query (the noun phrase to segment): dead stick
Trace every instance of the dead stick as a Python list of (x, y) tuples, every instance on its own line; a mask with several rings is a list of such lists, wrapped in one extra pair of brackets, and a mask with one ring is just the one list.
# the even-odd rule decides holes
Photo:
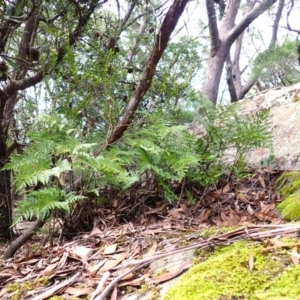
[(92, 294), (90, 300), (96, 299), (94, 298), (101, 292), (104, 287), (105, 282), (108, 280), (111, 274), (112, 273), (108, 271), (104, 273), (96, 289)]
[(126, 276), (131, 273), (147, 265), (148, 265), (149, 262), (145, 263), (144, 263), (135, 267), (134, 268), (127, 271), (115, 278), (104, 290), (95, 300), (105, 300), (105, 298), (112, 288), (120, 281)]
[(39, 295), (32, 299), (30, 300), (42, 300), (51, 297), (54, 293), (62, 288), (63, 288), (69, 285), (75, 281), (80, 276), (81, 272), (79, 272), (74, 275), (74, 276), (69, 279), (64, 281), (45, 292), (40, 295)]

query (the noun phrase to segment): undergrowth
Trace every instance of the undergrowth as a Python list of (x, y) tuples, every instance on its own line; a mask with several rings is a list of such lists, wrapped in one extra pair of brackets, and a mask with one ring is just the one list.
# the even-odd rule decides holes
[[(243, 154), (247, 151), (257, 147), (269, 145), (270, 135), (267, 128), (268, 118), (267, 114), (260, 114), (250, 117), (239, 117), (235, 107), (215, 107), (209, 102), (202, 101), (199, 111), (198, 123), (204, 128), (205, 134), (200, 138), (190, 133), (188, 124), (183, 121), (187, 111), (173, 110), (166, 112), (160, 109), (150, 114), (140, 114), (136, 122), (131, 125), (123, 137), (118, 142), (96, 156), (94, 154), (99, 147), (99, 141), (86, 142), (79, 129), (71, 122), (67, 122), (61, 115), (51, 115), (40, 117), (27, 135), (31, 145), (24, 149), (23, 154), (14, 154), (5, 168), (13, 171), (17, 192), (23, 195), (23, 200), (18, 202), (15, 217), (15, 222), (30, 217), (47, 218), (57, 209), (65, 211), (69, 211), (74, 203), (81, 200), (87, 195), (94, 194), (97, 198), (102, 188), (115, 188), (122, 194), (135, 183), (146, 173), (153, 176), (159, 196), (166, 201), (173, 201), (178, 198), (172, 189), (172, 183), (195, 183), (205, 186), (215, 183), (228, 166), (224, 165), (223, 158), (225, 151), (229, 148), (236, 149), (236, 158), (230, 170), (238, 175), (243, 175), (245, 165)], [(64, 172), (75, 173), (82, 178), (79, 196), (72, 184), (63, 187), (59, 185), (60, 174)], [(104, 138), (101, 143), (105, 143)]]

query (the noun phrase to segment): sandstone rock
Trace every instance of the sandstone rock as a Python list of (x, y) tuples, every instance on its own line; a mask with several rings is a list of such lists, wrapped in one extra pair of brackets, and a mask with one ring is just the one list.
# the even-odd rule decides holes
[(300, 83), (291, 86), (268, 90), (252, 97), (241, 101), (241, 115), (250, 114), (268, 110), (270, 113), (270, 127), (273, 137), (273, 149), (260, 148), (250, 152), (246, 155), (246, 159), (250, 167), (260, 167), (262, 161), (267, 161), (270, 155), (274, 155), (273, 166), (275, 169), (288, 170), (300, 170)]

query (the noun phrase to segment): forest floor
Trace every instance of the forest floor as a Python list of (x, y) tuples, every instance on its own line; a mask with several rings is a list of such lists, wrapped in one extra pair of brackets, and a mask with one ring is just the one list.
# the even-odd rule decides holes
[[(164, 297), (168, 299), (299, 299), (300, 291), (293, 289), (279, 289), (291, 295), (278, 295), (278, 285), (288, 286), (287, 282), (295, 287), (300, 286), (292, 280), (300, 278), (298, 246), (298, 235), (300, 224), (284, 224), (276, 209), (276, 204), (282, 200), (275, 186), (275, 181), (281, 173), (266, 168), (257, 170), (241, 180), (227, 174), (216, 185), (203, 188), (191, 187), (190, 197), (184, 197), (183, 188), (177, 190), (182, 201), (165, 203), (154, 197), (154, 190), (139, 187), (125, 195), (120, 199), (113, 199), (109, 206), (96, 208), (93, 229), (89, 232), (78, 234), (70, 240), (62, 239), (59, 230), (58, 220), (49, 223), (28, 243), (19, 250), (13, 259), (0, 261), (0, 299), (93, 299), (162, 299), (161, 284), (186, 273)], [(8, 245), (1, 244), (0, 255), (2, 255)], [(283, 273), (283, 281), (275, 285), (274, 280), (280, 278)], [(19, 224), (18, 233), (22, 233), (21, 225), (25, 228), (29, 224)], [(292, 275), (284, 275), (289, 268)], [(173, 263), (167, 260), (173, 255)], [(266, 290), (272, 292), (266, 298)], [(155, 266), (158, 261), (162, 262)]]

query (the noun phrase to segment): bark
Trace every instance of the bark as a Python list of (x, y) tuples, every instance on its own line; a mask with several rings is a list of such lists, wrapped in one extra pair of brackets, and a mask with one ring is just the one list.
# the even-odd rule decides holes
[[(242, 33), (238, 38), (235, 43), (235, 50), (234, 54), (232, 67), (232, 71), (234, 75), (234, 80), (233, 82), (237, 97), (238, 100), (243, 99), (245, 96), (254, 85), (257, 81), (257, 77), (250, 78), (243, 86), (242, 81), (242, 76), (243, 72), (240, 68), (240, 59), (243, 37)], [(277, 11), (275, 17), (273, 24), (272, 36), (270, 40), (269, 47), (270, 48), (276, 43), (277, 39), (278, 26), (282, 13), (285, 0), (279, 0)], [(253, 2), (249, 4), (247, 11), (250, 11), (253, 7)], [(235, 100), (231, 97), (232, 101)]]
[(229, 91), (231, 100), (231, 102), (235, 102), (238, 101), (238, 96), (237, 98), (236, 90), (234, 84), (235, 75), (233, 74), (232, 63), (230, 56), (229, 54), (226, 61), (227, 83)]
[(20, 236), (10, 244), (10, 245), (5, 252), (3, 256), (3, 259), (8, 259), (12, 257), (13, 257), (17, 250), (29, 240), (30, 240), (32, 236), (34, 236), (39, 229), (42, 228), (45, 223), (46, 222), (42, 220), (38, 220)]
[(285, 5), (285, 0), (279, 0), (278, 6), (274, 21), (273, 25), (271, 41), (270, 42), (270, 47), (276, 43), (277, 39), (278, 28), (280, 19), (281, 19), (282, 14), (284, 5)]
[[(121, 120), (112, 131), (106, 142), (105, 149), (111, 144), (115, 142), (122, 137), (123, 134), (132, 121), (135, 113), (143, 97), (150, 87), (151, 83), (156, 71), (156, 67), (162, 55), (168, 44), (169, 39), (188, 1), (189, 0), (175, 0), (173, 4), (169, 9), (166, 15), (159, 31), (156, 37), (155, 43), (149, 58), (143, 71), (139, 82), (126, 108), (123, 116)], [(94, 154), (98, 156), (101, 150), (99, 150)]]
[[(227, 3), (225, 15), (220, 24), (220, 28), (214, 34), (210, 27), (210, 33), (215, 35), (210, 37), (212, 41), (217, 39), (217, 33), (219, 34), (220, 42), (217, 52), (209, 58), (207, 69), (202, 88), (202, 93), (215, 104), (217, 100), (222, 73), (227, 56), (229, 55), (231, 46), (252, 22), (274, 4), (278, 0), (263, 0), (243, 17), (241, 21), (235, 26), (235, 21), (240, 5), (241, 0), (228, 0)], [(207, 10), (208, 17), (212, 18), (210, 10)], [(213, 24), (213, 19), (208, 22)]]
[(206, 6), (208, 17), (208, 21), (209, 31), (211, 39), (211, 57), (214, 57), (218, 50), (220, 45), (219, 33), (218, 30), (216, 13), (214, 1), (208, 0), (206, 0)]

